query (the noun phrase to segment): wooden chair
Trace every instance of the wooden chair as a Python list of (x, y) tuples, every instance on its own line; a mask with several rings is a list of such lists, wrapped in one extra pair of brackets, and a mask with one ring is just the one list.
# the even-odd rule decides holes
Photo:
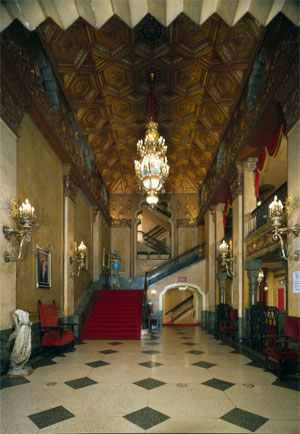
[(220, 328), (219, 328), (221, 335), (221, 339), (225, 341), (227, 335), (233, 337), (238, 331), (238, 327), (237, 323), (238, 319), (238, 310), (236, 309), (231, 308), (230, 311), (230, 320), (221, 320), (220, 323)]
[(40, 321), (42, 336), (42, 347), (59, 347), (62, 354), (64, 346), (70, 343), (72, 344), (72, 348), (74, 349), (74, 342), (75, 338), (74, 331), (74, 323), (69, 323), (59, 324), (57, 314), (57, 310), (56, 305), (54, 299), (52, 304), (48, 305), (42, 305), (40, 299), (38, 302), (38, 306)]
[[(299, 349), (300, 331), (300, 318), (298, 317), (287, 316), (285, 320), (284, 335), (280, 336), (269, 335), (263, 336), (266, 338), (265, 353), (265, 369), (270, 371), (270, 361), (271, 361), (277, 364), (277, 374), (280, 379), (282, 375), (282, 368), (285, 364), (285, 369), (289, 360), (294, 360), (299, 361), (300, 357)], [(294, 347), (288, 346), (293, 342)], [(295, 347), (298, 342), (298, 349)]]

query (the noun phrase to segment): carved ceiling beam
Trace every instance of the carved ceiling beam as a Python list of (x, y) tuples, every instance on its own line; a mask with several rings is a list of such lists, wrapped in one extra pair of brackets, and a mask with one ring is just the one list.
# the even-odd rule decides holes
[[(236, 173), (236, 167), (239, 157), (243, 150), (247, 145), (263, 116), (271, 105), (276, 101), (280, 102), (284, 113), (287, 124), (287, 132), (291, 129), (299, 118), (299, 102), (298, 98), (299, 86), (299, 38), (298, 29), (294, 28), (290, 33), (288, 37), (283, 41), (279, 43), (275, 50), (275, 58), (269, 69), (267, 76), (261, 87), (259, 94), (256, 99), (253, 107), (249, 108), (245, 106), (245, 91), (243, 92), (237, 105), (238, 109), (235, 112), (229, 124), (225, 141), (225, 155), (223, 165), (221, 169), (217, 170), (216, 165), (216, 157), (207, 175), (204, 185), (206, 198), (205, 202), (200, 205), (200, 209), (198, 217), (198, 224), (203, 220), (205, 212), (211, 205), (222, 188), (229, 179), (232, 179), (232, 174)], [(241, 112), (238, 117), (238, 110)]]
[[(1, 87), (8, 88), (10, 97), (6, 102), (2, 95), (1, 103), (5, 108), (2, 113), (4, 119), (13, 130), (18, 130), (22, 116), (22, 112), (27, 111), (36, 123), (55, 152), (62, 163), (69, 165), (72, 173), (76, 173), (77, 184), (86, 195), (91, 204), (100, 208), (107, 221), (111, 224), (111, 219), (108, 205), (105, 205), (101, 196), (101, 182), (98, 178), (92, 177), (83, 165), (79, 155), (68, 130), (64, 128), (60, 117), (54, 112), (44, 89), (36, 72), (34, 65), (31, 64), (29, 55), (25, 49), (9, 36), (9, 32), (3, 32), (1, 39), (2, 69), (5, 72), (1, 78)], [(12, 108), (8, 105), (17, 101), (21, 102), (18, 115), (13, 119), (12, 112)], [(65, 192), (69, 188), (65, 186)]]

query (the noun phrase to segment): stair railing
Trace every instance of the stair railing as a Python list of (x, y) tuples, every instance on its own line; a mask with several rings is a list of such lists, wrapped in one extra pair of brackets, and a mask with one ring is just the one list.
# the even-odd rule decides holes
[(161, 280), (170, 275), (194, 263), (199, 262), (205, 259), (205, 242), (199, 245), (182, 254), (163, 263), (149, 271), (145, 273), (144, 287), (143, 306), (143, 318), (142, 320), (143, 328), (148, 328), (147, 296), (147, 290), (150, 285)]
[(174, 319), (178, 318), (184, 312), (182, 312), (174, 318), (174, 313), (180, 309), (192, 300), (193, 300), (193, 295), (191, 295), (191, 296), (180, 302), (176, 305), (171, 308), (165, 315), (169, 315), (167, 314), (171, 313), (171, 324), (173, 324)]
[(167, 252), (171, 250), (171, 247), (165, 243), (157, 239), (152, 235), (153, 236), (150, 236), (146, 233), (142, 231), (137, 231), (137, 232), (142, 234), (144, 242), (150, 244), (151, 247), (155, 249), (161, 253), (169, 253)]

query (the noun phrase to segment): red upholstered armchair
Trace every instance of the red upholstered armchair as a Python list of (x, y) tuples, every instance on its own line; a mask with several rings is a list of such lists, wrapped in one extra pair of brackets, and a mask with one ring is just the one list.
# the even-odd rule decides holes
[(238, 319), (238, 310), (236, 309), (231, 308), (230, 311), (230, 321), (221, 320), (220, 323), (220, 328), (219, 328), (221, 335), (221, 340), (225, 340), (228, 335), (232, 337), (234, 335), (237, 333), (238, 329), (237, 323)]
[[(265, 351), (265, 369), (270, 371), (270, 361), (277, 363), (277, 367), (278, 377), (281, 378), (282, 374), (282, 366), (287, 364), (289, 360), (298, 360), (299, 362), (300, 356), (299, 350), (300, 330), (300, 318), (298, 317), (287, 316), (285, 320), (284, 335), (280, 336), (269, 335), (265, 336), (266, 340)], [(294, 343), (294, 347), (288, 346), (292, 343)]]
[(75, 340), (74, 331), (74, 323), (68, 323), (60, 324), (58, 323), (57, 310), (56, 305), (53, 299), (53, 304), (47, 305), (42, 305), (39, 299), (38, 306), (42, 336), (42, 347), (60, 347), (62, 353), (63, 351), (63, 347), (69, 343), (71, 343), (74, 349), (74, 338)]

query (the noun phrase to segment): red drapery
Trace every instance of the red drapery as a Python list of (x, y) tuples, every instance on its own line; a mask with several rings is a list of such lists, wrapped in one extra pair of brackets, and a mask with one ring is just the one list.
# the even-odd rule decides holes
[(226, 218), (229, 213), (230, 209), (232, 206), (232, 195), (230, 190), (229, 190), (225, 204), (223, 214), (223, 221), (224, 231), (226, 227)]
[(276, 157), (281, 142), (282, 134), (285, 134), (286, 127), (284, 123), (278, 129), (267, 144), (259, 156), (259, 158), (256, 164), (255, 181), (255, 194), (257, 198), (259, 195), (259, 177), (261, 172), (263, 172), (267, 158), (268, 157)]

